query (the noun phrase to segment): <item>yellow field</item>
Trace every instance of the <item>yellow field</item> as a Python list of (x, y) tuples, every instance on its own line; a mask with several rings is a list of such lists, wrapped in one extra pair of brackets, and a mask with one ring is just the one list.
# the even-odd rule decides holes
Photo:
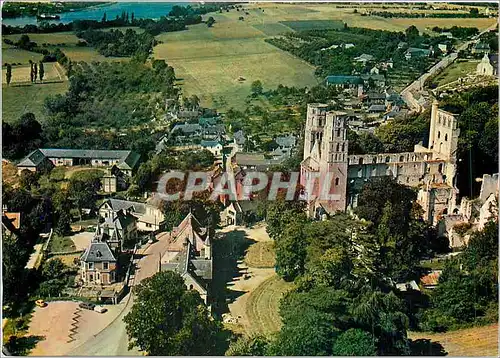
[[(43, 81), (46, 82), (62, 81), (66, 80), (66, 76), (64, 75), (64, 71), (59, 64), (55, 63), (44, 63), (44, 77)], [(24, 66), (16, 66), (12, 67), (12, 73), (11, 86), (20, 83), (30, 83), (30, 65)], [(5, 74), (5, 66), (2, 70), (2, 79), (4, 80), (6, 75)], [(39, 81), (39, 77), (37, 74), (37, 81)]]
[(408, 336), (413, 340), (420, 339), (429, 339), (433, 342), (439, 342), (450, 356), (494, 356), (498, 357), (498, 324), (494, 324), (494, 325), (464, 329), (442, 333), (431, 333), (409, 332)]

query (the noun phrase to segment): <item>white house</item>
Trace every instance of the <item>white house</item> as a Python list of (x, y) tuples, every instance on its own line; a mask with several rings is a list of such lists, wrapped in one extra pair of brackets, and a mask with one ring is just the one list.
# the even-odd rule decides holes
[(214, 140), (202, 140), (200, 143), (201, 147), (209, 151), (217, 158), (221, 158), (222, 156), (223, 145), (218, 141)]

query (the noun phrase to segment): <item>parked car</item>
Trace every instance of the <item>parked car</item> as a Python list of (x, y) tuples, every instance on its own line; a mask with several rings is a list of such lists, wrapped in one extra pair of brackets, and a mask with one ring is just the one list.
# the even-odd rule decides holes
[(47, 304), (44, 300), (40, 299), (38, 300), (36, 300), (35, 303), (38, 307), (42, 307), (42, 308), (47, 306)]
[(107, 308), (106, 308), (102, 306), (95, 306), (94, 308), (94, 312), (95, 311), (99, 313), (103, 313), (107, 312)]
[(91, 303), (81, 302), (79, 305), (79, 307), (83, 309), (94, 310), (95, 306), (95, 305)]

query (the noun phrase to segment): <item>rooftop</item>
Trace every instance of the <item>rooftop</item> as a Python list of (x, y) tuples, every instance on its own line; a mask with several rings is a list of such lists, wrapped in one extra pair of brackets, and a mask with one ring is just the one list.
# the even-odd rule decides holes
[(117, 262), (112, 252), (107, 243), (103, 242), (92, 242), (81, 257), (81, 260), (85, 262)]

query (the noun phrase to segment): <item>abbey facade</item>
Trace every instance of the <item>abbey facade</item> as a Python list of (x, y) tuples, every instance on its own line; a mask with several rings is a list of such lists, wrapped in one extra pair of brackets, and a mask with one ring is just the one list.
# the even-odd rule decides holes
[[(356, 155), (348, 155), (347, 124), (346, 112), (328, 111), (325, 104), (308, 104), (304, 148), (304, 159), (301, 164), (300, 182), (305, 189), (303, 196), (308, 203), (308, 215), (318, 217), (325, 213), (331, 214), (337, 211), (344, 211), (357, 205), (358, 196), (365, 182), (371, 177), (393, 176), (399, 183), (418, 188), (418, 201), (424, 211), (425, 219), (435, 224), (440, 216), (452, 213), (456, 208), (457, 193), (456, 182), (456, 154), (459, 132), (455, 115), (438, 108), (438, 103), (434, 102), (432, 106), (429, 141), (428, 148), (420, 144), (415, 145), (413, 152)], [(330, 188), (329, 193), (338, 195), (333, 199), (326, 200), (319, 195), (325, 180), (329, 181)], [(314, 185), (309, 184), (313, 176), (319, 176)]]

